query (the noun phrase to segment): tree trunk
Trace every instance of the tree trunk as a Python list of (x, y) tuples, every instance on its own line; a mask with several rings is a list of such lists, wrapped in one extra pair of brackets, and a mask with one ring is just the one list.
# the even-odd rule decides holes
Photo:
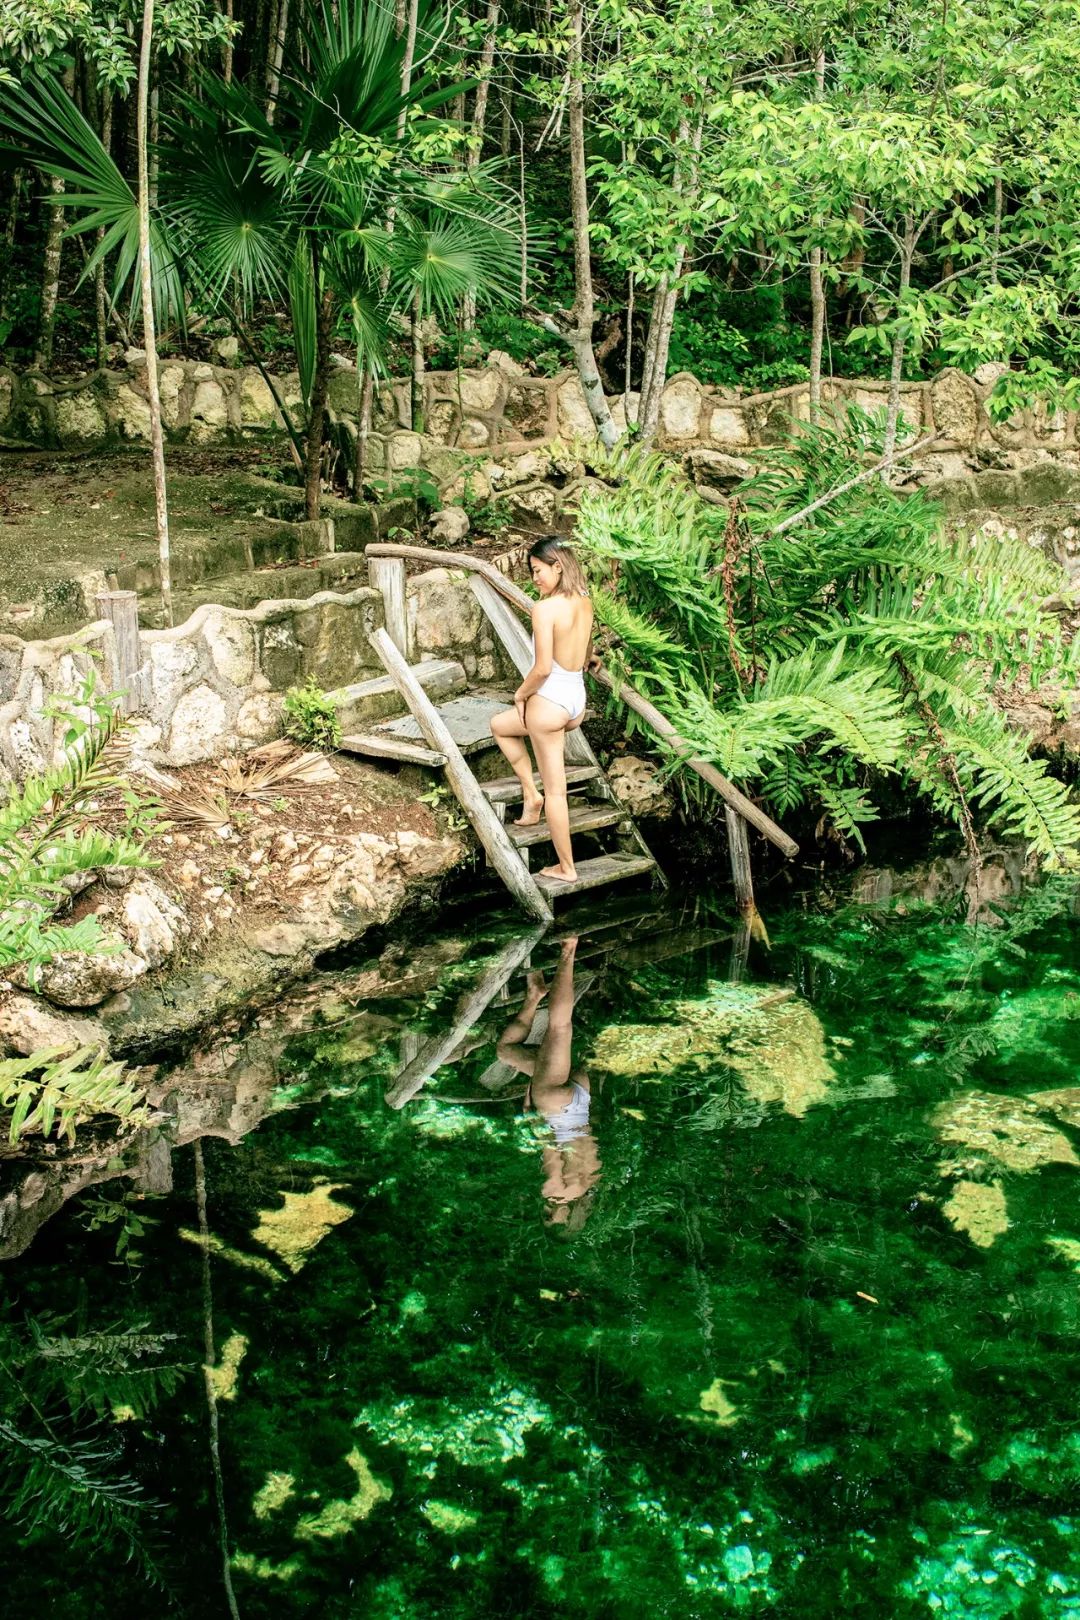
[[(222, 71), (225, 84), (230, 86), (233, 75), (233, 44), (231, 38), (222, 43)], [(227, 21), (231, 24), (234, 20), (234, 0), (224, 0), (224, 13)]]
[(811, 331), (809, 397), (809, 417), (811, 422), (816, 422), (821, 414), (822, 362), (824, 338), (826, 305), (824, 282), (822, 271), (822, 248), (815, 245), (810, 251), (809, 265), (811, 310)]
[(268, 123), (273, 124), (280, 85), (280, 80), (284, 49), (289, 17), (289, 0), (279, 0), (273, 23), (274, 32), (272, 36), (267, 83), (267, 98), (266, 117)]
[(1003, 214), (1003, 182), (1000, 173), (995, 177), (994, 190), (994, 211), (992, 241), (990, 264), (990, 282), (992, 286), (998, 286), (1001, 233)]
[(137, 94), (137, 154), (140, 281), (148, 400), (151, 420), (151, 442), (162, 603), (166, 624), (173, 625), (170, 550), (161, 404), (158, 386), (156, 341), (150, 244), (149, 172), (148, 165), (148, 121), (154, 11), (154, 0), (144, 0)]
[[(418, 0), (408, 0), (404, 23), (405, 37), (405, 49), (401, 72), (401, 93), (404, 98), (410, 91), (415, 52), (418, 23)], [(397, 123), (397, 137), (399, 141), (403, 138), (407, 117), (407, 109), (402, 106)]]
[(331, 335), (331, 294), (322, 288), (321, 257), (314, 234), (311, 240), (314, 293), (316, 304), (316, 361), (309, 410), (309, 418), (305, 457), (305, 517), (309, 522), (320, 517), (323, 430), (325, 423), (330, 367)]
[(635, 275), (630, 271), (628, 283), (627, 314), (624, 365), (624, 388), (623, 392), (624, 408), (624, 419), (628, 429), (631, 425), (630, 398), (632, 383), (632, 358), (635, 306)]
[[(678, 244), (672, 273), (663, 275), (654, 302), (646, 358), (646, 375), (643, 379), (641, 404), (639, 411), (639, 440), (645, 444), (651, 444), (658, 430), (663, 389), (665, 383), (671, 336), (680, 286), (689, 245), (684, 241)], [(685, 179), (680, 170), (675, 176), (674, 189), (681, 194), (685, 185), (693, 198), (698, 190), (699, 162), (704, 126), (704, 116), (699, 116), (691, 138), (689, 120), (679, 120), (679, 148), (690, 147), (690, 169)]]
[(362, 501), (368, 442), (370, 434), (373, 404), (374, 378), (370, 367), (363, 362), (359, 344), (356, 357), (358, 384), (357, 434), (355, 449), (352, 499), (358, 503)]
[(47, 230), (42, 275), (40, 317), (37, 343), (32, 363), (35, 370), (46, 372), (52, 364), (55, 334), (55, 320), (58, 301), (64, 222), (64, 208), (61, 200), (65, 190), (65, 180), (55, 175), (49, 177), (49, 221)]
[(902, 369), (908, 331), (902, 312), (903, 301), (910, 286), (912, 263), (918, 238), (912, 214), (905, 215), (904, 237), (901, 252), (898, 298), (899, 310), (896, 331), (893, 339), (885, 437), (883, 446), (884, 464), (881, 474), (881, 482), (889, 482), (892, 460), (897, 445)]
[(425, 364), (423, 337), (423, 318), (421, 294), (419, 290), (415, 294), (411, 315), (412, 364), (411, 373), (411, 423), (414, 433), (424, 432), (424, 416), (423, 399)]
[[(822, 369), (826, 306), (824, 280), (822, 270), (822, 249), (819, 242), (810, 249), (809, 264), (811, 311), (811, 333), (809, 399), (809, 416), (812, 423), (820, 417)], [(825, 60), (824, 48), (819, 48), (815, 56), (815, 99), (821, 101), (824, 92)], [(814, 221), (815, 228), (821, 230), (823, 223), (819, 214)]]
[(7, 319), (9, 312), (9, 295), (11, 284), (12, 260), (19, 216), (23, 177), (23, 169), (14, 169), (11, 176), (11, 190), (4, 230), (4, 251), (3, 264), (0, 270), (0, 320)]
[[(500, 0), (488, 0), (485, 22), (486, 32), (478, 72), (478, 81), (475, 97), (469, 147), (466, 156), (467, 169), (472, 172), (479, 168), (481, 160), (486, 118), (500, 7)], [(475, 291), (470, 290), (465, 293), (462, 306), (462, 325), (464, 330), (471, 331), (475, 325), (477, 308)]]
[(567, 335), (577, 366), (581, 386), (600, 439), (607, 449), (614, 448), (619, 436), (605, 398), (592, 347), (592, 330), (594, 318), (594, 298), (591, 271), (591, 245), (585, 151), (583, 64), (583, 0), (570, 0), (569, 19), (571, 32), (568, 59), (569, 84), (568, 99), (568, 122), (575, 281), (575, 304), (573, 312), (573, 330)]

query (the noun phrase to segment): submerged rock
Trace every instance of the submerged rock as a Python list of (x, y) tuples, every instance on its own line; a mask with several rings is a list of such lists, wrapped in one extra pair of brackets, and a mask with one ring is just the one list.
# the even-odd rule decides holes
[(935, 1111), (932, 1121), (942, 1140), (962, 1147), (967, 1152), (956, 1164), (943, 1166), (943, 1174), (976, 1166), (988, 1160), (1018, 1172), (1029, 1172), (1051, 1163), (1080, 1165), (1072, 1145), (1061, 1132), (1046, 1122), (1037, 1103), (1024, 1098), (973, 1091), (947, 1101)]
[(943, 1212), (956, 1229), (965, 1232), (976, 1246), (986, 1248), (991, 1246), (997, 1237), (1007, 1231), (1010, 1223), (1007, 1216), (1005, 1195), (998, 1181), (986, 1184), (963, 1180), (957, 1183), (948, 1201), (943, 1205)]

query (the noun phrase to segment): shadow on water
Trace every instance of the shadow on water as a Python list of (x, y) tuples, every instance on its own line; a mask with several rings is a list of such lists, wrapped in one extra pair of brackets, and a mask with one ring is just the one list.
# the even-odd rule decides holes
[(4, 1612), (64, 1616), (424, 1617), (712, 1615), (1080, 1617), (1078, 1368), (1080, 1015), (1075, 881), (1027, 885), (1020, 861), (1007, 853), (975, 884), (963, 861), (860, 875), (846, 893), (819, 888), (770, 918), (770, 953), (699, 898), (579, 909), (552, 935), (453, 919), (391, 938), (236, 1019), (181, 1062), (147, 1074), (161, 1123), (127, 1143), (103, 1136), (70, 1153), (6, 1162), (1, 1186), (7, 1286), (0, 1325)]

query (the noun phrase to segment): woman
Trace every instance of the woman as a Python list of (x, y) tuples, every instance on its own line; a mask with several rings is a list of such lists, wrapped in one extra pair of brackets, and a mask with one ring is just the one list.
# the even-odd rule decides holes
[[(543, 1162), (544, 1180), (542, 1191), (549, 1223), (577, 1230), (583, 1224), (602, 1169), (596, 1140), (590, 1128), (591, 1088), (587, 1071), (572, 1064), (572, 1050), (576, 937), (562, 943), (559, 963), (549, 990), (538, 973), (528, 975), (525, 1003), (508, 1025), (498, 1044), (498, 1058), (529, 1078), (525, 1102), (544, 1122)], [(540, 1003), (548, 995), (548, 1026), (537, 1047), (528, 1044)]]
[[(544, 810), (557, 861), (540, 875), (566, 882), (576, 881), (569, 827), (564, 755), (565, 733), (580, 726), (586, 703), (583, 673), (590, 656), (593, 612), (582, 568), (566, 542), (550, 534), (534, 543), (529, 552), (529, 569), (541, 597), (532, 610), (534, 662), (514, 694), (514, 707), (492, 717), (491, 732), (522, 786), (523, 811), (516, 825), (535, 826)], [(544, 793), (537, 790), (525, 737), (532, 741)]]

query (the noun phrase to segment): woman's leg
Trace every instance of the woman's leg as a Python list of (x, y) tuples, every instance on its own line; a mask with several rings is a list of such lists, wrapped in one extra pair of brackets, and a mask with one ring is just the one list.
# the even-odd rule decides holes
[(524, 737), (528, 734), (515, 707), (493, 715), (490, 725), (491, 733), (521, 784), (523, 795), (523, 811), (517, 825), (531, 825), (539, 821), (544, 799), (535, 786), (533, 764)]
[(559, 705), (537, 695), (530, 699), (526, 712), (529, 735), (535, 750), (546, 799), (546, 816), (557, 858), (557, 865), (544, 869), (543, 874), (572, 882), (576, 877), (570, 837), (564, 754), (565, 733), (569, 719), (568, 712)]

